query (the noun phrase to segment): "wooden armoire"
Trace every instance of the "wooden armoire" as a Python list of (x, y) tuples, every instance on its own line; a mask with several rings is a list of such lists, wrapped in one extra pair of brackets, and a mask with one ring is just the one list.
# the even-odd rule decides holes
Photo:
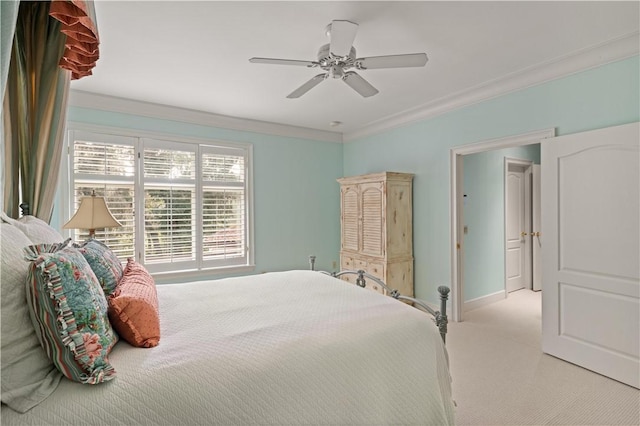
[[(389, 172), (383, 172), (337, 179), (341, 187), (341, 243), (340, 262), (341, 270), (363, 270), (372, 275), (383, 280), (391, 289), (397, 289), (402, 295), (414, 296), (413, 277), (412, 194), (412, 184), (413, 174)], [(347, 281), (355, 283), (356, 275), (343, 276)], [(384, 293), (383, 289), (373, 284), (372, 289)], [(368, 283), (367, 288), (373, 283)]]

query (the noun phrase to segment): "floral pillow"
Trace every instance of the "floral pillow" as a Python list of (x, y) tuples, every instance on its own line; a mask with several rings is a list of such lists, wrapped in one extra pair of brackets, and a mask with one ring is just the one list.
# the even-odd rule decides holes
[(55, 366), (69, 379), (86, 384), (95, 384), (112, 379), (115, 375), (115, 371), (108, 361), (107, 356), (118, 339), (109, 322), (107, 301), (97, 278), (82, 254), (75, 248), (59, 244), (42, 244), (25, 248), (26, 259), (31, 261), (26, 284), (27, 300), (30, 316), (40, 343)]
[(78, 249), (86, 259), (97, 278), (106, 296), (110, 296), (114, 291), (118, 282), (120, 281), (123, 275), (123, 267), (121, 262), (109, 247), (100, 241), (94, 239), (90, 239), (82, 244), (74, 244), (74, 247)]

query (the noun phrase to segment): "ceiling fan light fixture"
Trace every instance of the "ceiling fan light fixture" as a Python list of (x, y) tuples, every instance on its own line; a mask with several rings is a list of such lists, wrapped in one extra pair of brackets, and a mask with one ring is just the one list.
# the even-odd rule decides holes
[(325, 31), (330, 38), (330, 43), (322, 45), (318, 51), (316, 61), (309, 61), (269, 58), (251, 58), (249, 62), (268, 64), (305, 66), (310, 68), (317, 67), (321, 68), (324, 72), (315, 76), (287, 96), (287, 98), (298, 98), (327, 78), (340, 79), (362, 96), (369, 97), (377, 94), (378, 90), (358, 74), (350, 69), (360, 70), (390, 68), (421, 67), (425, 65), (428, 59), (425, 53), (404, 54), (357, 58), (353, 44), (359, 24), (345, 20), (334, 20), (326, 26)]
[(339, 65), (334, 65), (329, 68), (329, 76), (335, 79), (341, 79), (344, 75), (343, 67)]

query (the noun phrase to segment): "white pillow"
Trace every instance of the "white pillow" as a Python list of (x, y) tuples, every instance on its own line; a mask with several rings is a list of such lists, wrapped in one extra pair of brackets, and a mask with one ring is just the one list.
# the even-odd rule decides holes
[(20, 230), (30, 239), (33, 244), (41, 244), (45, 243), (48, 244), (64, 242), (63, 236), (56, 230), (44, 221), (34, 216), (24, 216), (12, 223), (12, 224)]
[(19, 412), (25, 412), (40, 403), (55, 390), (62, 376), (49, 359), (39, 342), (30, 319), (26, 299), (26, 282), (29, 264), (24, 258), (23, 248), (33, 243), (16, 227), (8, 223), (0, 223), (0, 292), (2, 296), (0, 300), (1, 342), (0, 350), (1, 356), (1, 402)]

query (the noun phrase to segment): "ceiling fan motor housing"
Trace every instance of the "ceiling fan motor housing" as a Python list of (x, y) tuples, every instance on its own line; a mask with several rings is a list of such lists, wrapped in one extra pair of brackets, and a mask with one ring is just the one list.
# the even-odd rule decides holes
[(344, 57), (341, 57), (333, 55), (330, 50), (330, 44), (325, 44), (319, 48), (317, 57), (320, 68), (328, 72), (330, 77), (337, 78), (342, 78), (344, 75), (344, 71), (354, 66), (354, 64), (356, 57), (356, 51), (354, 47), (351, 47), (349, 55)]

